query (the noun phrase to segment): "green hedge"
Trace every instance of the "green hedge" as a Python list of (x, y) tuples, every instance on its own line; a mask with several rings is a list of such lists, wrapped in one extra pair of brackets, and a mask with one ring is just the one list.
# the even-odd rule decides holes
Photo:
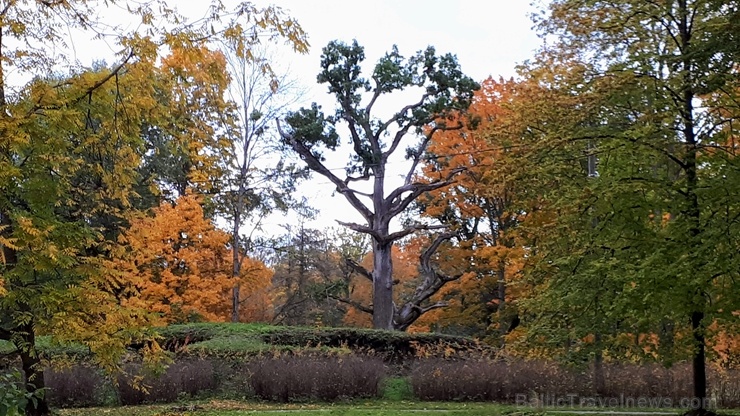
[[(377, 355), (390, 362), (401, 362), (414, 357), (472, 358), (493, 355), (493, 349), (471, 338), (425, 333), (410, 333), (354, 328), (321, 328), (273, 326), (263, 324), (221, 323), (197, 323), (166, 326), (157, 329), (163, 348), (179, 356), (226, 357), (237, 359), (277, 352), (310, 354), (319, 355), (343, 353), (356, 353)], [(37, 348), (46, 359), (61, 356), (82, 360), (90, 358), (90, 351), (82, 345), (53, 343), (47, 336), (38, 337)], [(12, 343), (0, 341), (0, 360), (12, 360), (15, 356)], [(129, 347), (134, 352), (144, 345), (133, 344)]]
[(254, 355), (269, 351), (305, 352), (342, 351), (377, 355), (391, 361), (403, 360), (414, 357), (455, 357), (459, 358), (489, 356), (493, 354), (493, 349), (471, 338), (455, 336), (422, 333), (412, 334), (403, 332), (353, 328), (318, 328), (274, 326), (247, 324), (212, 323), (210, 324), (189, 324), (168, 326), (160, 331), (162, 338), (161, 343), (165, 349), (181, 354), (220, 355), (228, 354), (242, 356)]

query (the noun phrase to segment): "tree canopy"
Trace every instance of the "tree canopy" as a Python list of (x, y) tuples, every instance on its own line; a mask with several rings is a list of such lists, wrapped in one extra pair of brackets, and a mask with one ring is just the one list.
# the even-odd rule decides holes
[[(738, 199), (730, 189), (737, 184), (736, 114), (726, 106), (736, 107), (738, 87), (737, 46), (730, 40), (738, 5), (710, 1), (628, 2), (582, 2), (565, 0), (553, 2), (539, 26), (544, 34), (555, 36), (556, 42), (538, 55), (523, 72), (545, 92), (529, 122), (535, 150), (532, 155), (548, 165), (535, 171), (544, 178), (551, 178), (546, 192), (548, 209), (556, 214), (538, 246), (540, 288), (531, 308), (541, 315), (536, 329), (549, 332), (552, 340), (571, 352), (572, 340), (596, 334), (596, 352), (623, 347), (618, 340), (625, 338), (654, 345), (644, 346), (669, 362), (679, 357), (693, 359), (694, 396), (706, 404), (706, 357), (711, 323), (732, 321), (737, 307)], [(571, 331), (558, 339), (556, 327)], [(654, 334), (658, 337), (643, 337), (638, 334)]]
[[(52, 2), (42, 1), (6, 2), (0, 11), (0, 111), (0, 229), (2, 296), (0, 300), (0, 338), (13, 341), (21, 357), (29, 394), (44, 387), (41, 363), (35, 348), (35, 335), (48, 332), (57, 341), (80, 341), (89, 347), (104, 366), (116, 368), (127, 345), (144, 339), (154, 352), (157, 345), (146, 331), (155, 320), (148, 312), (121, 301), (130, 287), (110, 265), (111, 255), (120, 248), (119, 236), (136, 218), (138, 191), (157, 184), (140, 176), (148, 145), (143, 132), (161, 131), (177, 144), (169, 147), (180, 161), (187, 160), (178, 175), (198, 183), (217, 167), (203, 149), (220, 143), (214, 118), (223, 108), (221, 93), (228, 78), (218, 69), (219, 59), (205, 48), (213, 37), (233, 38), (247, 34), (238, 51), (246, 56), (261, 37), (286, 38), (300, 52), (308, 47), (302, 29), (276, 7), (261, 9), (247, 2), (229, 12), (218, 0), (211, 5), (211, 16), (196, 23), (187, 22), (164, 2), (105, 2), (128, 11), (140, 24), (137, 31), (112, 33), (112, 40), (120, 49), (116, 64), (83, 69), (65, 55), (65, 48), (74, 42), (72, 30), (98, 37), (108, 36), (98, 17), (99, 2), (81, 0)], [(47, 403), (41, 398), (27, 406), (27, 415), (49, 414)], [(170, 57), (160, 62), (160, 52), (166, 48), (171, 51)], [(159, 177), (168, 176), (160, 170)]]

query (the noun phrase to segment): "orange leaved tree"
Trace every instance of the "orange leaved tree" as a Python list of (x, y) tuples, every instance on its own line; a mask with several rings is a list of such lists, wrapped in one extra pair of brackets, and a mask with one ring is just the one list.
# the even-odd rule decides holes
[[(210, 321), (227, 321), (230, 317), (230, 292), (235, 283), (231, 273), (229, 246), (230, 234), (216, 228), (211, 220), (205, 217), (198, 196), (186, 195), (179, 198), (174, 205), (166, 202), (154, 209), (154, 215), (136, 220), (123, 238), (130, 249), (125, 261), (121, 261), (120, 265), (133, 285), (138, 288), (139, 295), (126, 300), (160, 314), (167, 322)], [(255, 293), (268, 286), (273, 273), (261, 261), (246, 258), (240, 280), (244, 287)]]
[(524, 252), (516, 237), (515, 228), (525, 218), (519, 202), (522, 198), (522, 185), (514, 179), (512, 157), (521, 150), (515, 114), (509, 108), (517, 83), (487, 78), (475, 94), (469, 111), (478, 121), (477, 128), (465, 128), (441, 132), (432, 138), (428, 150), (431, 156), (423, 167), (421, 176), (423, 180), (432, 181), (456, 171), (461, 171), (452, 186), (430, 191), (418, 199), (416, 206), (422, 215), (451, 226), (458, 235), (457, 243), (444, 245), (439, 261), (443, 268), (445, 263), (468, 265), (469, 272), (457, 284), (444, 288), (437, 297), (448, 306), (436, 311), (424, 320), (458, 333), (482, 335), (490, 327), (500, 339), (518, 325), (519, 320), (509, 284), (518, 277), (522, 267)]

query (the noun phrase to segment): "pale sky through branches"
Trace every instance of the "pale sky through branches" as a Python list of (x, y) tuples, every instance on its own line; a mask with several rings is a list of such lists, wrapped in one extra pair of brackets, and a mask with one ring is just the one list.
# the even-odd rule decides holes
[[(491, 76), (508, 78), (515, 75), (515, 66), (532, 56), (540, 42), (534, 31), (529, 15), (535, 11), (528, 0), (377, 0), (371, 1), (349, 0), (277, 0), (273, 2), (295, 18), (307, 33), (311, 45), (309, 55), (300, 55), (290, 52), (287, 47), (281, 53), (285, 61), (275, 67), (289, 70), (289, 74), (306, 93), (295, 109), (316, 102), (322, 105), (325, 113), (332, 114), (334, 103), (325, 86), (316, 83), (322, 49), (330, 40), (340, 40), (348, 43), (355, 39), (365, 48), (367, 72), (375, 62), (395, 44), (402, 55), (409, 56), (430, 45), (435, 47), (438, 54), (451, 53), (456, 54), (464, 73), (479, 81)], [(320, 213), (319, 218), (309, 225), (318, 228), (338, 225), (335, 221), (361, 222), (361, 218), (325, 178), (315, 175), (300, 185), (300, 191)], [(116, 62), (115, 51), (120, 48), (103, 40), (89, 41), (70, 33), (73, 39), (68, 52), (70, 60), (89, 67), (94, 61)], [(211, 1), (201, 0), (173, 0), (170, 4), (176, 7), (181, 14), (191, 19), (201, 18)], [(112, 26), (120, 25), (128, 30), (135, 29), (135, 24), (115, 20), (123, 18), (124, 2), (108, 10), (101, 10), (105, 24)], [(295, 221), (295, 216), (276, 215), (263, 222), (266, 234), (279, 234), (283, 232), (279, 225)], [(344, 151), (332, 152), (326, 151), (326, 165), (331, 168), (340, 169), (344, 167), (348, 153)], [(390, 98), (384, 108), (380, 100), (376, 107), (383, 116), (388, 116), (410, 102)], [(403, 158), (391, 160), (391, 170), (397, 164), (399, 172), (405, 171)], [(237, 5), (240, 0), (222, 0), (229, 10)], [(344, 143), (348, 139), (342, 126), (337, 126)], [(257, 6), (267, 6), (272, 2), (257, 0)], [(17, 79), (21, 84), (28, 81)]]
[[(276, 2), (301, 24), (308, 35), (311, 46), (310, 53), (304, 56), (288, 55), (291, 74), (304, 84), (308, 92), (304, 100), (305, 106), (316, 100), (329, 114), (335, 105), (323, 85), (317, 85), (316, 81), (322, 48), (330, 41), (337, 39), (350, 43), (354, 38), (365, 48), (366, 63), (370, 66), (395, 44), (405, 57), (432, 44), (440, 54), (450, 52), (457, 55), (463, 71), (480, 82), (489, 76), (507, 78), (515, 75), (515, 66), (532, 56), (539, 43), (529, 16), (534, 10), (528, 0), (490, 0), (486, 1), (466, 0), (453, 1), (433, 0), (380, 0), (376, 1), (302, 0), (282, 0)], [(319, 219), (312, 224), (318, 228), (337, 225), (335, 220), (362, 222), (361, 218), (325, 178), (315, 175), (301, 186), (301, 191), (320, 212)], [(346, 152), (326, 152), (328, 167), (341, 168), (345, 163)], [(285, 222), (284, 218), (268, 219), (265, 225), (268, 229)], [(339, 125), (338, 132), (346, 141), (346, 133)], [(394, 105), (387, 109), (391, 112), (401, 108)], [(395, 160), (395, 164), (403, 164), (403, 160)]]

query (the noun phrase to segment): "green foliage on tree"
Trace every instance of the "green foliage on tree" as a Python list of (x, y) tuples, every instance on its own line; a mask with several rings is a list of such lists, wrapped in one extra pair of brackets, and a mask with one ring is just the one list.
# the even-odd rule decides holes
[(540, 318), (531, 328), (535, 334), (558, 343), (562, 351), (572, 351), (589, 335), (597, 336), (580, 350), (598, 356), (604, 351), (621, 349), (640, 356), (646, 349), (668, 362), (689, 358), (693, 361), (695, 398), (706, 399), (706, 360), (710, 324), (722, 325), (736, 318), (731, 314), (740, 309), (738, 279), (740, 225), (738, 187), (737, 126), (740, 74), (737, 67), (738, 49), (733, 39), (739, 5), (735, 2), (677, 0), (665, 2), (586, 2), (563, 0), (553, 2), (539, 23), (540, 31), (556, 40), (524, 69), (524, 76), (539, 85), (528, 103), (537, 113), (523, 109), (529, 120), (528, 135), (534, 148), (527, 166), (540, 177), (531, 180), (544, 197), (542, 206), (554, 217), (549, 227), (541, 229), (532, 257), (540, 262), (534, 274), (539, 288), (529, 309)]
[(30, 403), (33, 405), (37, 402), (39, 397), (43, 397), (44, 391), (40, 390), (32, 393), (27, 391), (23, 381), (23, 376), (16, 368), (13, 371), (0, 374), (0, 416), (19, 416), (25, 413), (26, 406)]

